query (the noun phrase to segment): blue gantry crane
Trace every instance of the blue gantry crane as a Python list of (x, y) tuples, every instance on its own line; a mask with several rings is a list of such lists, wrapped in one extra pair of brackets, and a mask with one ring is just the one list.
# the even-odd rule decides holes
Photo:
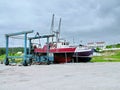
[[(31, 37), (27, 38), (29, 39), (29, 54), (32, 54), (34, 62), (41, 64), (39, 63), (43, 64), (41, 63), (48, 64), (53, 63), (54, 59), (54, 57), (52, 53), (50, 53), (49, 48), (49, 39), (50, 37), (54, 37), (53, 33), (52, 35), (47, 35), (39, 36), (38, 32), (36, 36), (35, 34), (35, 37)], [(35, 47), (33, 46), (32, 45), (31, 41), (35, 39), (41, 39), (42, 38), (46, 38), (47, 40), (47, 45), (46, 54), (44, 55), (33, 51), (33, 53), (30, 51), (32, 51), (32, 47)]]
[[(31, 60), (34, 60), (34, 62), (41, 62), (46, 60), (47, 64), (50, 60), (53, 61), (53, 56), (51, 60), (51, 56), (49, 56), (49, 39), (50, 37), (54, 37), (54, 35), (45, 35), (41, 36), (37, 35), (36, 37), (36, 35), (33, 37), (29, 37), (28, 39), (27, 34), (32, 33), (33, 33), (33, 30), (30, 31), (25, 31), (16, 33), (6, 34), (5, 33), (6, 41), (6, 56), (4, 61), (5, 65), (9, 65), (9, 60), (12, 59), (10, 60), (17, 58), (23, 58), (23, 60), (22, 64), (25, 66), (27, 66), (30, 62), (31, 64)], [(9, 56), (8, 51), (9, 53), (9, 38), (13, 36), (17, 36), (18, 35), (24, 35), (24, 55), (22, 56)], [(32, 45), (31, 41), (34, 39), (40, 39), (41, 38), (47, 38), (47, 45), (48, 43), (47, 48), (47, 55), (45, 56), (38, 56), (35, 54), (31, 53)], [(27, 40), (29, 40), (29, 53), (27, 53)]]
[[(6, 53), (5, 62), (4, 60), (5, 65), (9, 65), (9, 59), (22, 58), (23, 58), (23, 65), (26, 66), (27, 66), (27, 61), (26, 61), (28, 57), (27, 52), (27, 34), (32, 33), (33, 33), (33, 30), (29, 31), (25, 31), (16, 33), (6, 34), (5, 33), (6, 41)], [(12, 36), (23, 35), (24, 33), (24, 55), (22, 56), (16, 56), (18, 57), (14, 56), (9, 56), (8, 51), (9, 53), (9, 38)]]

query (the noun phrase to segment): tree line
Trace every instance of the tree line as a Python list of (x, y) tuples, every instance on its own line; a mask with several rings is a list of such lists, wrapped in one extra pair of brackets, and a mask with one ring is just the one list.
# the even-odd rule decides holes
[[(22, 47), (13, 47), (9, 48), (9, 53), (15, 53), (20, 52), (24, 52), (24, 48)], [(3, 47), (3, 49), (1, 46), (0, 51), (0, 55), (4, 55), (6, 52), (6, 48)]]
[(120, 48), (120, 44), (114, 44), (112, 45), (107, 45), (106, 48)]

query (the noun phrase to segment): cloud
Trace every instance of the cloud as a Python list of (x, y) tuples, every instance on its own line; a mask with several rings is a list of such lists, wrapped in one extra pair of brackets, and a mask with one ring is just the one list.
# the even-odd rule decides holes
[(44, 0), (1, 0), (0, 3), (0, 30), (1, 38), (5, 38), (3, 37), (4, 35), (2, 34), (16, 32), (27, 30), (34, 30), (40, 32), (42, 36), (42, 34), (46, 34), (50, 32), (51, 19), (53, 12), (55, 15), (55, 30), (56, 30), (58, 26), (58, 22), (60, 17), (62, 18), (61, 35), (67, 39), (71, 41), (73, 37), (79, 38), (78, 39), (77, 38), (78, 44), (80, 39), (86, 41), (86, 42), (93, 41), (105, 41), (109, 43), (115, 42), (119, 42), (120, 24), (120, 1), (118, 0), (70, 0)]

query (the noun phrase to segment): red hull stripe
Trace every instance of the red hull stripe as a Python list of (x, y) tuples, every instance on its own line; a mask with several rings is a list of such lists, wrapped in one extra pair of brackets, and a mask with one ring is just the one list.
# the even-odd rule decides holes
[[(67, 53), (72, 52), (74, 52), (76, 48), (56, 48), (54, 49), (50, 49), (50, 51), (48, 52), (55, 53), (64, 53), (69, 52)], [(39, 48), (37, 48), (33, 51), (35, 52), (46, 53), (47, 51), (47, 50)]]

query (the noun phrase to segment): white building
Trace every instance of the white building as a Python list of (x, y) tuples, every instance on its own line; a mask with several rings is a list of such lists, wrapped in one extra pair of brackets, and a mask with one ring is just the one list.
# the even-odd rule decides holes
[(87, 46), (90, 48), (96, 48), (105, 49), (106, 45), (105, 42), (90, 42), (86, 44), (88, 45)]

